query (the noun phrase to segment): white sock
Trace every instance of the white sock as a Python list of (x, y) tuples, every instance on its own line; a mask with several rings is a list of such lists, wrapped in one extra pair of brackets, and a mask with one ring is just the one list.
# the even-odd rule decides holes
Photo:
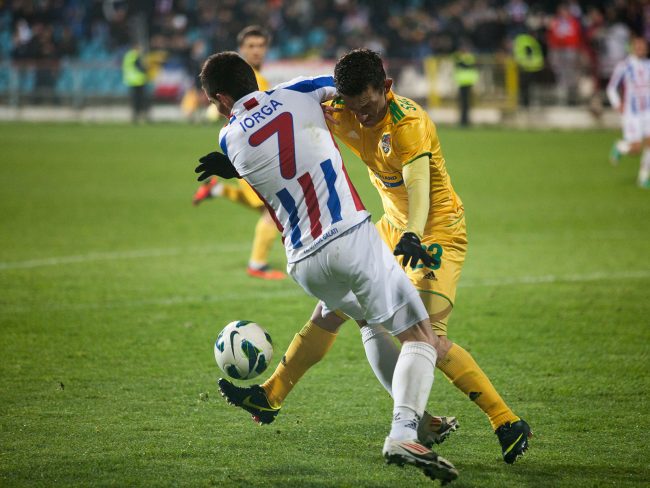
[(389, 437), (395, 440), (417, 440), (417, 425), (425, 409), (434, 378), (434, 370), (437, 358), (436, 348), (425, 342), (405, 342), (402, 347), (393, 375), (392, 389), (394, 401), (393, 420)]
[(224, 191), (224, 187), (223, 183), (219, 182), (218, 181), (215, 185), (210, 188), (210, 195), (213, 197), (218, 197), (222, 196)]
[(645, 147), (642, 153), (638, 177), (638, 183), (643, 184), (650, 179), (650, 148)]
[(255, 270), (261, 270), (268, 266), (268, 263), (264, 263), (251, 260), (250, 259), (247, 266)]
[(400, 351), (391, 334), (381, 325), (365, 326), (360, 329), (365, 352), (369, 363), (376, 377), (392, 397), (392, 387), (393, 373), (399, 357)]
[(629, 142), (625, 140), (618, 140), (616, 143), (616, 147), (619, 152), (626, 155), (629, 154), (630, 150), (631, 147)]

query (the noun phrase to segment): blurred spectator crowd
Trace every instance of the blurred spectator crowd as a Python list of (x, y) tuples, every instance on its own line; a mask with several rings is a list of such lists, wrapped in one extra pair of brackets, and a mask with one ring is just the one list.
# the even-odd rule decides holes
[(236, 49), (236, 35), (247, 24), (263, 25), (271, 34), (272, 40), (267, 59), (306, 58), (335, 59), (348, 49), (364, 46), (378, 51), (388, 58), (417, 61), (431, 55), (445, 55), (455, 52), (462, 45), (468, 46), (478, 54), (510, 53), (512, 40), (518, 33), (528, 32), (538, 39), (550, 65), (578, 62), (589, 69), (595, 80), (606, 80), (616, 62), (624, 57), (630, 34), (635, 33), (650, 39), (650, 0), (619, 0), (569, 1), (558, 8), (558, 2), (541, 0), (297, 0), (0, 0), (0, 60), (27, 63), (36, 61), (50, 68), (34, 83), (43, 85), (57, 83), (58, 65), (62, 60), (113, 61), (117, 63), (132, 43), (138, 30), (134, 19), (142, 19), (149, 49), (166, 52), (166, 62), (183, 64), (189, 70), (209, 52)]

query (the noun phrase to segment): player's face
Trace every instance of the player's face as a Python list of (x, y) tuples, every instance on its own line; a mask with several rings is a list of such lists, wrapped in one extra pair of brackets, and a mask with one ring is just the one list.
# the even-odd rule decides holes
[(632, 51), (636, 57), (641, 58), (646, 58), (648, 54), (648, 46), (646, 41), (642, 38), (634, 38), (632, 45)]
[(265, 38), (260, 36), (247, 36), (243, 41), (239, 48), (240, 53), (245, 60), (256, 70), (260, 70), (265, 58), (267, 51), (267, 42)]
[(341, 95), (346, 107), (354, 113), (356, 118), (360, 124), (366, 127), (371, 127), (376, 125), (385, 117), (387, 109), (387, 100), (386, 95), (392, 84), (392, 80), (386, 80), (386, 84), (384, 88), (379, 90), (369, 85), (361, 94), (354, 96)]

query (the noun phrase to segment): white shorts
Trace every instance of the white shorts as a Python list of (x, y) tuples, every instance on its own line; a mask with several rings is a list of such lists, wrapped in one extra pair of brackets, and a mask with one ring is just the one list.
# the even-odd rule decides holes
[(622, 117), (622, 126), (623, 136), (625, 140), (631, 143), (640, 142), (644, 139), (650, 137), (650, 111), (646, 110), (637, 114), (632, 114), (624, 113)]
[(287, 270), (294, 280), (309, 294), (321, 300), (324, 304), (323, 316), (335, 310), (340, 310), (355, 320), (365, 320), (370, 325), (381, 324), (394, 335), (401, 333), (420, 321), (429, 317), (417, 291), (380, 237), (374, 225), (367, 220), (346, 232), (303, 260), (288, 265)]

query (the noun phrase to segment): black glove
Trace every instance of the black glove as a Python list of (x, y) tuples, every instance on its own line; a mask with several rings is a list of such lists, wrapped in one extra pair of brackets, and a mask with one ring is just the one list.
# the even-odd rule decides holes
[(204, 156), (199, 159), (200, 164), (195, 169), (195, 173), (201, 173), (197, 181), (202, 181), (212, 176), (218, 176), (226, 179), (241, 178), (227, 156), (219, 152), (213, 152)]
[(422, 248), (420, 240), (416, 234), (409, 232), (403, 234), (400, 240), (396, 246), (393, 253), (396, 256), (403, 255), (402, 265), (405, 267), (410, 264), (414, 268), (420, 259), (425, 266), (433, 265), (433, 258)]

